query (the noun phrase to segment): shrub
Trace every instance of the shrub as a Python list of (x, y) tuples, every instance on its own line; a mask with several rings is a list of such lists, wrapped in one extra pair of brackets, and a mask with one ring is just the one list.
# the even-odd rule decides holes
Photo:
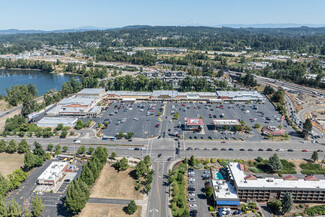
[(211, 163), (215, 163), (216, 161), (216, 159), (215, 158), (211, 158), (210, 161)]
[(212, 212), (214, 211), (214, 207), (210, 206), (209, 207), (209, 211)]

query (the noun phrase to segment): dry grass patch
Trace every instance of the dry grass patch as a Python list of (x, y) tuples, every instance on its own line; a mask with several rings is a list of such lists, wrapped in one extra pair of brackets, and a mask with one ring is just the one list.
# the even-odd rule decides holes
[(12, 154), (4, 153), (0, 153), (0, 172), (3, 176), (7, 177), (7, 175), (11, 173), (15, 170), (23, 166), (24, 164), (24, 156), (25, 155), (16, 153)]
[(11, 106), (10, 106), (8, 102), (4, 100), (0, 100), (0, 112), (6, 111), (11, 108), (13, 107)]
[(127, 215), (124, 210), (126, 206), (126, 205), (105, 204), (95, 203), (87, 203), (85, 207), (82, 211), (78, 216), (81, 217), (140, 217), (141, 215), (141, 207), (139, 207), (139, 205), (137, 211), (132, 215)]
[(135, 169), (130, 168), (125, 171), (117, 172), (113, 167), (109, 165), (105, 165), (101, 172), (101, 173), (94, 186), (90, 197), (97, 198), (121, 199), (136, 200), (144, 199), (141, 193), (135, 190), (135, 180), (130, 176), (130, 172)]

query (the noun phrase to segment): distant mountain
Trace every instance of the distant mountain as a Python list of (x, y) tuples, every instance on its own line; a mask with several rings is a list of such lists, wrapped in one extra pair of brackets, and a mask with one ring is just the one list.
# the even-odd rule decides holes
[(85, 26), (81, 27), (69, 29), (55, 30), (48, 31), (42, 30), (22, 30), (16, 29), (0, 30), (0, 35), (3, 34), (27, 34), (44, 33), (58, 33), (75, 32), (80, 32), (89, 31), (102, 30), (111, 29), (109, 28), (103, 28), (91, 26)]

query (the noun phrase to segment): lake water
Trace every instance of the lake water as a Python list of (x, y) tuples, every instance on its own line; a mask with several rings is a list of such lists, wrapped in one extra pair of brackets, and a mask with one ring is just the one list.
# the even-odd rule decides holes
[(18, 85), (23, 85), (33, 84), (37, 87), (38, 95), (42, 95), (51, 89), (56, 90), (60, 90), (63, 82), (67, 82), (73, 77), (79, 80), (79, 76), (67, 75), (62, 75), (54, 74), (43, 72), (32, 70), (8, 70), (0, 69), (0, 95), (6, 95), (6, 88), (10, 88), (11, 86)]

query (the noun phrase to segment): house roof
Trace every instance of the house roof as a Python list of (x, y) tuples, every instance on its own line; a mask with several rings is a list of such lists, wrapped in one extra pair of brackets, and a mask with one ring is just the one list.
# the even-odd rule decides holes
[(292, 175), (287, 175), (289, 176), (286, 176), (282, 179), (287, 180), (298, 180), (298, 178)]
[(319, 181), (319, 179), (317, 177), (313, 176), (307, 176), (303, 179), (306, 181)]
[(245, 177), (245, 180), (256, 180), (257, 179), (256, 176), (252, 175), (249, 175)]

